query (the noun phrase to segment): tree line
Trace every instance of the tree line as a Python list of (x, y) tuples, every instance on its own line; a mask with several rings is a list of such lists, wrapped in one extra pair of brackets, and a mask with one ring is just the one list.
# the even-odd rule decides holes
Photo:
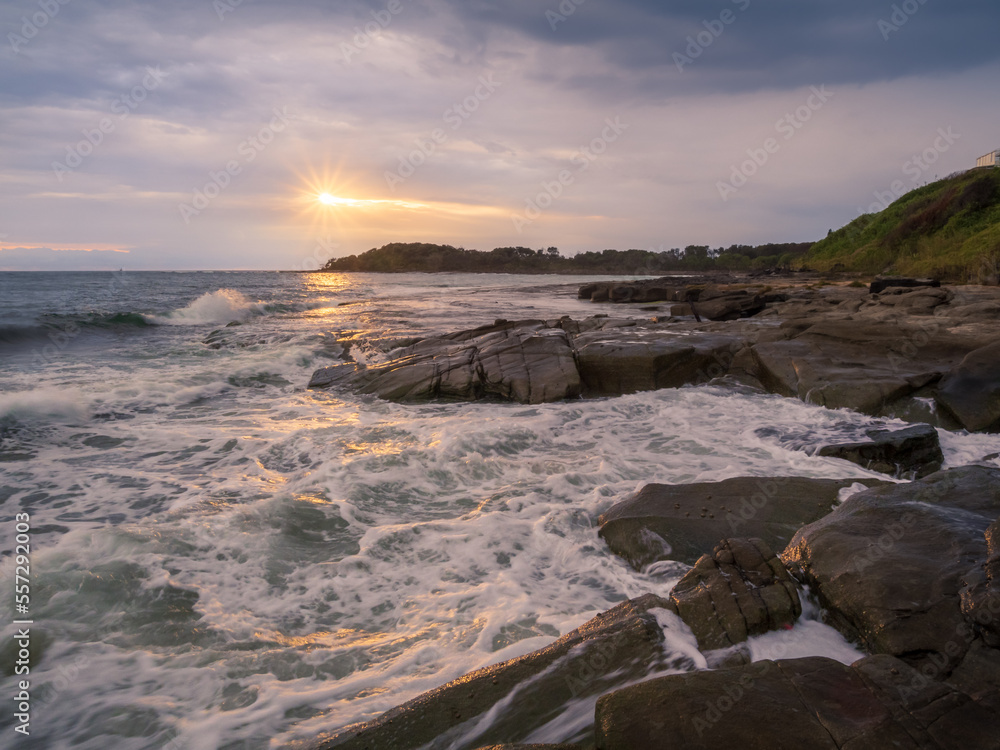
[(788, 270), (809, 251), (814, 243), (772, 243), (761, 245), (734, 245), (716, 248), (694, 245), (662, 251), (641, 249), (590, 251), (566, 258), (556, 247), (533, 249), (521, 246), (496, 248), (488, 252), (428, 243), (391, 243), (359, 254), (329, 260), (322, 270), (332, 272), (410, 272), (525, 273), (652, 275), (674, 272)]

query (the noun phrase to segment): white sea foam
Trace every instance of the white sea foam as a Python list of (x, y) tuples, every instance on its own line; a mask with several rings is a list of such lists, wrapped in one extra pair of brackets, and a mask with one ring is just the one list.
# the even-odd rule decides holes
[(259, 313), (263, 309), (259, 303), (253, 303), (240, 292), (230, 289), (220, 289), (213, 292), (203, 294), (186, 306), (161, 316), (153, 315), (144, 316), (151, 324), (185, 326), (239, 322), (249, 319), (255, 312)]
[(13, 417), (23, 420), (30, 420), (42, 418), (68, 418), (76, 421), (85, 418), (89, 411), (90, 399), (76, 388), (45, 387), (28, 390), (0, 393), (0, 418)]
[[(39, 582), (35, 621), (54, 643), (37, 672), (42, 681), (57, 681), (61, 665), (90, 660), (50, 709), (39, 709), (39, 742), (81, 750), (179, 745), (191, 750), (268, 736), (275, 745), (366, 719), (471, 670), (544, 645), (628, 597), (667, 592), (681, 570), (668, 564), (637, 573), (610, 552), (597, 534), (596, 517), (647, 482), (683, 483), (743, 476), (881, 477), (849, 462), (807, 455), (756, 435), (759, 427), (835, 429), (837, 424), (870, 425), (871, 418), (774, 397), (700, 387), (539, 406), (480, 404), (399, 405), (341, 392), (305, 392), (311, 370), (334, 361), (318, 336), (387, 339), (520, 317), (594, 311), (573, 299), (515, 295), (497, 279), (353, 280), (336, 294), (369, 300), (363, 305), (313, 310), (309, 277), (267, 279), (291, 289), (280, 294), (249, 283), (229, 295), (239, 277), (206, 276), (194, 302), (159, 303), (173, 323), (109, 340), (108, 349), (66, 358), (34, 373), (3, 373), (0, 412), (46, 423), (42, 430), (14, 434), (38, 458), (0, 464), (7, 507), (30, 510), (33, 526), (70, 528), (38, 534), (32, 570)], [(757, 654), (812, 653), (850, 655), (815, 618), (806, 617), (791, 631), (753, 642)], [(950, 464), (1000, 451), (997, 436), (941, 435)], [(232, 344), (211, 350), (195, 326), (234, 321)], [(591, 707), (582, 704), (536, 736), (552, 740), (577, 728)], [(671, 627), (666, 640), (676, 653), (691, 645), (680, 628)], [(121, 303), (125, 309), (146, 309), (139, 300)]]

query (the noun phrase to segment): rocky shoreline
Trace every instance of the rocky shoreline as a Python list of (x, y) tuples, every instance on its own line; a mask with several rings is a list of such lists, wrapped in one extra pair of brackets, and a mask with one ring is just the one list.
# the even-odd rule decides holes
[[(767, 392), (913, 423), (908, 429), (873, 429), (815, 443), (807, 435), (767, 433), (764, 437), (813, 454), (838, 456), (887, 475), (885, 480), (846, 481), (788, 477), (750, 477), (687, 485), (649, 485), (610, 508), (599, 520), (599, 534), (611, 550), (639, 571), (672, 564), (687, 572), (673, 588), (624, 602), (541, 650), (477, 671), (418, 697), (371, 721), (302, 744), (310, 749), (517, 748), (536, 730), (567, 715), (577, 717), (565, 734), (579, 743), (536, 747), (610, 750), (739, 746), (754, 748), (1000, 748), (1000, 470), (988, 455), (980, 464), (943, 470), (937, 428), (1000, 431), (1000, 295), (995, 287), (944, 287), (919, 280), (888, 280), (863, 288), (841, 285), (723, 285), (664, 279), (626, 284), (587, 284), (578, 293), (598, 304), (630, 305), (630, 316), (605, 313), (583, 320), (498, 321), (493, 326), (406, 342), (367, 368), (350, 360), (316, 372), (309, 386), (348, 388), (396, 401), (497, 399), (533, 403), (699, 385)], [(807, 598), (822, 608), (824, 620), (869, 655), (849, 666), (825, 657), (752, 661), (747, 639), (796, 626)]]
[(394, 401), (499, 399), (524, 403), (541, 403), (579, 397), (599, 397), (700, 384), (757, 389), (832, 408), (842, 408), (946, 428), (979, 431), (1000, 431), (1000, 290), (994, 287), (889, 286), (876, 293), (848, 285), (770, 286), (688, 284), (676, 287), (650, 281), (625, 284), (587, 284), (579, 290), (582, 298), (605, 300), (612, 311), (627, 309), (631, 316), (603, 312), (587, 319), (499, 321), (490, 326), (402, 343), (376, 365), (365, 366), (351, 360), (316, 371), (309, 385), (314, 388), (340, 386)]

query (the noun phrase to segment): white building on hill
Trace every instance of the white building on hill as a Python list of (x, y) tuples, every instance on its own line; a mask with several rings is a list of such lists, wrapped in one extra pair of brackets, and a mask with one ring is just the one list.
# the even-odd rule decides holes
[(996, 167), (1000, 166), (1000, 148), (983, 156), (977, 160), (977, 167)]

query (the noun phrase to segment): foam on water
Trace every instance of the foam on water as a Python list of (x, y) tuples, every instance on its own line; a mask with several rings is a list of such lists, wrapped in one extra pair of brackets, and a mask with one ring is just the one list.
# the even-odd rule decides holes
[[(0, 464), (0, 497), (7, 512), (31, 512), (33, 527), (33, 618), (49, 645), (36, 669), (38, 741), (52, 748), (182, 748), (265, 747), (362, 721), (473, 669), (537, 649), (628, 597), (667, 592), (685, 566), (665, 563), (638, 573), (609, 552), (597, 534), (596, 517), (645, 483), (711, 481), (743, 476), (882, 477), (848, 462), (811, 456), (756, 434), (762, 426), (788, 431), (807, 424), (819, 432), (873, 423), (863, 415), (828, 410), (779, 397), (694, 388), (537, 406), (480, 403), (399, 405), (345, 393), (304, 391), (312, 370), (337, 358), (330, 340), (378, 341), (520, 317), (529, 304), (547, 315), (564, 302), (579, 318), (574, 299), (519, 292), (490, 280), (452, 279), (464, 291), (461, 322), (454, 322), (455, 292), (438, 277), (348, 280), (247, 276), (246, 291), (229, 293), (210, 275), (182, 303), (157, 302), (176, 322), (112, 341), (113, 348), (68, 352), (39, 370), (0, 369), (0, 407), (10, 459)], [(790, 653), (848, 654), (817, 619), (804, 618), (793, 630), (754, 641), (755, 657), (786, 647)], [(942, 434), (946, 459), (954, 462), (1000, 450), (996, 436)], [(532, 741), (565, 739), (583, 727), (594, 707), (586, 701), (568, 707), (563, 719), (537, 731)], [(666, 617), (665, 657), (701, 667), (689, 633)], [(199, 326), (226, 322), (243, 315), (219, 348), (208, 347)], [(148, 291), (120, 304), (135, 311)], [(334, 308), (333, 296), (365, 303)]]
[(149, 322), (159, 325), (190, 325), (220, 324), (246, 320), (255, 312), (259, 313), (261, 309), (260, 304), (254, 304), (241, 293), (231, 289), (221, 289), (210, 293), (205, 293), (189, 304), (177, 310), (162, 316), (154, 315), (145, 316)]

